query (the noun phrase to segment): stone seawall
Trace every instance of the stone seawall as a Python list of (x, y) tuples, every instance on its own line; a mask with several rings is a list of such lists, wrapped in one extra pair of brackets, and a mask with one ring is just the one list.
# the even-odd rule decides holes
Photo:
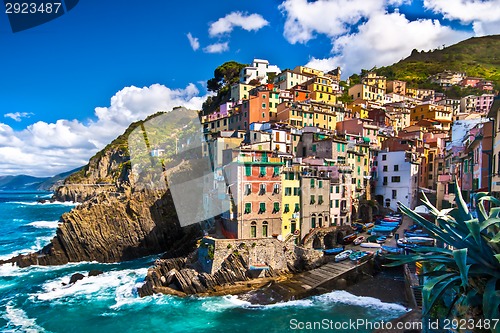
[[(323, 262), (323, 254), (318, 251), (304, 249), (289, 243), (285, 243), (274, 238), (230, 240), (205, 237), (201, 241), (197, 250), (186, 258), (160, 259), (155, 262), (155, 266), (149, 269), (145, 284), (138, 290), (141, 296), (151, 295), (155, 293), (163, 293), (179, 295), (200, 294), (214, 294), (229, 293), (233, 294), (249, 290), (257, 284), (273, 281), (288, 274), (304, 271), (320, 266)], [(235, 287), (239, 282), (241, 287)]]

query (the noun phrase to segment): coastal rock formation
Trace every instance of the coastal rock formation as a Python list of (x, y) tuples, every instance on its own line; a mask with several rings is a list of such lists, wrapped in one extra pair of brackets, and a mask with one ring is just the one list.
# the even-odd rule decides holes
[(140, 297), (161, 293), (183, 296), (195, 294), (208, 295), (223, 294), (229, 292), (234, 294), (251, 289), (256, 281), (267, 283), (290, 274), (313, 268), (323, 263), (323, 258), (320, 252), (312, 250), (307, 250), (292, 244), (286, 244), (274, 238), (254, 240), (256, 239), (244, 240), (216, 239), (205, 237), (200, 243), (198, 249), (186, 257), (160, 259), (156, 261), (154, 267), (149, 269), (144, 285), (138, 289)]
[[(0, 263), (14, 263), (21, 267), (32, 265), (56, 265), (84, 261), (113, 262), (129, 260), (175, 249), (176, 255), (183, 255), (193, 251), (196, 239), (201, 237), (198, 224), (181, 229), (169, 189), (138, 189), (131, 186), (133, 179), (128, 151), (128, 135), (144, 122), (138, 122), (131, 125), (125, 132), (92, 158), (87, 165), (71, 175), (64, 181), (64, 185), (57, 189), (53, 199), (60, 201), (73, 201), (82, 203), (62, 216), (55, 237), (40, 251), (26, 255), (20, 255)], [(189, 172), (189, 163), (181, 160), (180, 164)], [(181, 129), (167, 129), (172, 136)]]

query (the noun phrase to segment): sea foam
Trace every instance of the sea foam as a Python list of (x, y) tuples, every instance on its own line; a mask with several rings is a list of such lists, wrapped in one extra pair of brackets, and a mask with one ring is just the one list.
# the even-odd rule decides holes
[(6, 305), (5, 312), (3, 317), (7, 322), (7, 329), (3, 332), (22, 332), (33, 333), (46, 332), (43, 328), (36, 324), (36, 320), (28, 317), (25, 311), (21, 309), (15, 308), (11, 302)]
[(55, 229), (57, 228), (60, 222), (56, 220), (57, 221), (36, 221), (26, 224), (27, 226), (31, 226), (36, 228)]

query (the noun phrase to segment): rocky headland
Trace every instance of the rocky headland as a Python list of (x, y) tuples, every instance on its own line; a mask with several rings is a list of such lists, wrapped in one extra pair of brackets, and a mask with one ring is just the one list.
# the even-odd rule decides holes
[[(40, 251), (24, 255), (20, 255), (0, 263), (12, 263), (22, 267), (33, 265), (61, 265), (69, 262), (94, 261), (107, 263), (129, 260), (149, 255), (171, 251), (180, 255), (190, 253), (195, 248), (196, 242), (201, 236), (198, 225), (182, 228), (179, 223), (172, 198), (168, 189), (136, 189), (131, 184), (132, 178), (130, 160), (128, 149), (128, 137), (133, 131), (146, 121), (131, 124), (125, 132), (91, 158), (87, 165), (67, 178), (62, 185), (56, 189), (53, 199), (59, 201), (72, 201), (81, 203), (62, 216), (55, 237)], [(167, 129), (171, 135), (175, 135), (181, 129)]]

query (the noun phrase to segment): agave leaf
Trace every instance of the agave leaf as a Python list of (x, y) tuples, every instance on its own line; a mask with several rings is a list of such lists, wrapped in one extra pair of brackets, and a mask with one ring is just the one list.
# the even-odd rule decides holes
[(495, 197), (488, 195), (489, 196), (485, 196), (479, 199), (478, 201), (481, 202), (486, 200), (491, 202), (495, 204), (500, 206), (500, 200)]
[(444, 248), (432, 247), (426, 247), (422, 246), (418, 247), (409, 249), (417, 253), (436, 253), (447, 254), (451, 256), (453, 253), (453, 251), (449, 249)]
[(445, 291), (450, 288), (457, 284), (458, 280), (459, 282), (461, 278), (454, 273), (444, 275), (430, 279), (426, 281), (422, 290), (422, 296), (424, 303), (425, 314), (426, 316), (434, 305), (437, 299), (440, 298)]
[(461, 286), (465, 288), (468, 284), (468, 273), (471, 266), (472, 265), (467, 265), (467, 254), (468, 250), (469, 249), (465, 248), (464, 249), (460, 249), (456, 250), (453, 251), (453, 256), (458, 267), (460, 274), (462, 282)]
[(472, 236), (476, 242), (477, 244), (481, 246), (482, 242), (482, 239), (480, 233), (480, 225), (478, 220), (476, 219), (472, 219), (465, 221), (465, 222)]
[(489, 218), (500, 218), (500, 207), (492, 207), (490, 210)]
[(440, 212), (429, 200), (425, 193), (423, 191), (422, 193), (423, 199), (421, 200), (424, 205), (429, 208), (430, 213), (434, 215), (438, 215)]
[(500, 291), (496, 289), (497, 278), (491, 278), (486, 284), (483, 296), (483, 311), (485, 318), (492, 319), (496, 319), (500, 318), (500, 314), (498, 308), (500, 305)]
[(460, 217), (460, 220), (465, 221), (469, 220), (473, 218), (469, 211), (467, 206), (462, 196), (462, 194), (459, 187), (457, 182), (455, 182), (455, 200), (457, 205), (457, 209)]
[(476, 194), (475, 197), (479, 211), (478, 218), (480, 222), (482, 222), (488, 218), (488, 215), (484, 206), (484, 202), (479, 200), (481, 199), (481, 198), (488, 195), (488, 193), (486, 192), (480, 192)]
[(500, 218), (495, 217), (491, 217), (481, 223), (480, 227), (480, 231), (482, 231), (487, 228), (491, 226), (492, 225), (500, 224)]
[(495, 237), (492, 238), (489, 242), (493, 243), (497, 243), (500, 242), (500, 233), (497, 233)]
[(500, 254), (496, 254), (495, 257), (500, 264)]

